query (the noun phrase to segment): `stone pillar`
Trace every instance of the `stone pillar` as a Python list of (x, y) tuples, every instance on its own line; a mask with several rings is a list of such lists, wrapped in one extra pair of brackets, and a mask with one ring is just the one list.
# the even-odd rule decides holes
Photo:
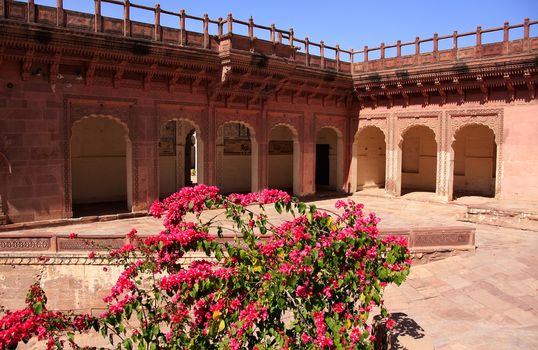
[(222, 189), (223, 183), (224, 185), (223, 178), (224, 144), (223, 126), (218, 129), (216, 130), (215, 145), (214, 149), (215, 149), (214, 157), (215, 157), (213, 174), (214, 178), (214, 184)]
[(175, 170), (176, 174), (175, 183), (176, 191), (185, 186), (185, 166), (186, 168), (185, 159), (185, 141), (186, 135), (188, 131), (185, 128), (185, 123), (181, 121), (176, 121), (176, 142), (175, 149), (176, 153), (175, 160)]
[[(257, 134), (256, 133), (258, 144), (258, 164), (257, 168), (258, 170), (257, 179), (258, 177), (257, 191), (261, 190), (268, 187), (268, 178), (269, 174), (268, 163), (268, 142), (270, 130), (268, 130), (267, 123), (267, 109), (264, 103), (261, 112), (261, 116), (258, 123)], [(255, 166), (254, 162), (252, 165)]]
[(217, 179), (217, 175), (216, 168), (218, 160), (222, 160), (223, 152), (223, 139), (217, 137), (215, 109), (213, 104), (209, 103), (208, 107), (205, 111), (206, 115), (203, 122), (207, 123), (203, 129), (208, 131), (202, 134), (203, 142), (203, 164), (199, 165), (204, 167), (204, 183), (208, 185), (214, 185), (218, 186), (222, 184)]
[(388, 194), (395, 196), (400, 196), (401, 192), (401, 152), (399, 143), (400, 139), (400, 135), (397, 134), (396, 117), (391, 114), (387, 119), (387, 124), (388, 126), (387, 131), (386, 160), (386, 170), (385, 189)]
[(443, 201), (448, 201), (452, 200), (453, 194), (454, 153), (452, 147), (452, 135), (449, 135), (449, 117), (444, 113), (442, 113), (440, 121), (440, 134), (437, 138), (437, 168), (436, 191), (436, 196)]
[(131, 112), (132, 122), (132, 131), (130, 134), (130, 143), (127, 148), (127, 162), (129, 167), (127, 172), (128, 192), (128, 204), (133, 211), (147, 210), (153, 201), (159, 198), (158, 177), (158, 163), (159, 159), (158, 152), (158, 146), (159, 134), (157, 124), (154, 119), (158, 114), (154, 107), (149, 105), (145, 106), (142, 105), (133, 107)]
[(311, 112), (306, 112), (303, 119), (303, 139), (301, 143), (302, 147), (301, 150), (301, 166), (302, 170), (301, 174), (300, 183), (299, 195), (303, 196), (313, 194), (315, 193), (315, 150), (316, 146), (315, 123), (315, 115)]

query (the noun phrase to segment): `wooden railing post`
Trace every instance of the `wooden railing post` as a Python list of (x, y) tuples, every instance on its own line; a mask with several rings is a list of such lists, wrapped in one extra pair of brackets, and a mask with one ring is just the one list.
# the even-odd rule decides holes
[(421, 52), (420, 51), (420, 39), (421, 38), (417, 37), (415, 39), (415, 55), (419, 56)]
[(161, 41), (162, 37), (161, 36), (161, 23), (160, 25), (161, 19), (161, 11), (160, 4), (156, 3), (158, 4), (155, 4), (155, 16), (154, 35), (154, 40), (159, 41)]
[(293, 49), (294, 47), (294, 32), (293, 28), (290, 28), (289, 31), (290, 35), (289, 33), (289, 44)]
[(124, 36), (129, 36), (131, 35), (130, 24), (130, 0), (124, 0)]
[(401, 40), (398, 40), (396, 44), (396, 52), (397, 50), (396, 55), (397, 57), (401, 57)]
[(325, 68), (325, 63), (324, 50), (325, 46), (324, 45), (324, 41), (320, 41), (320, 64), (321, 68)]
[(182, 46), (187, 44), (186, 41), (185, 19), (185, 11), (186, 10), (182, 9), (180, 11), (180, 35), (179, 42)]
[(270, 35), (270, 39), (272, 43), (275, 43), (275, 36), (276, 26), (273, 22), (273, 24), (271, 24), (270, 29), (271, 27)]
[(524, 48), (526, 51), (530, 51), (531, 47), (530, 42), (529, 36), (530, 38), (530, 20), (529, 18), (525, 18), (524, 21), (524, 37), (523, 35)]
[(309, 38), (307, 37), (305, 37), (305, 64), (306, 66), (310, 66), (310, 61), (309, 44)]
[(368, 50), (369, 50), (367, 45), (365, 46), (364, 47), (364, 52), (363, 56), (364, 56), (363, 60), (365, 63), (368, 62)]
[(233, 18), (232, 13), (229, 13), (227, 18), (228, 28), (228, 34), (232, 34), (233, 32)]
[(101, 0), (95, 0), (95, 5), (94, 24), (94, 31), (97, 32), (101, 32), (102, 25), (101, 6)]
[(340, 71), (340, 48), (339, 44), (336, 44), (336, 62), (336, 68), (337, 72)]
[(221, 36), (223, 35), (223, 19), (224, 18), (220, 17), (218, 19), (218, 35)]
[(506, 54), (508, 53), (509, 49), (509, 22), (505, 22), (503, 26), (503, 53)]
[(477, 26), (476, 35), (476, 45), (475, 52), (477, 57), (479, 57), (481, 56), (482, 48), (482, 31), (481, 26)]
[(207, 13), (205, 13), (203, 17), (203, 48), (209, 48), (209, 18)]
[(56, 14), (56, 25), (59, 26), (63, 27), (64, 25), (64, 21), (63, 4), (63, 0), (57, 0), (57, 4), (56, 9), (57, 13)]
[(352, 75), (354, 72), (354, 49), (352, 49), (354, 48), (350, 49), (350, 71)]
[(436, 53), (438, 52), (438, 33), (434, 33), (433, 40), (433, 52)]
[(459, 32), (455, 31), (453, 33), (453, 53), (454, 59), (457, 59), (458, 43), (458, 33)]
[(27, 7), (27, 21), (28, 23), (32, 23), (35, 22), (35, 5), (34, 0), (28, 0)]
[(250, 39), (253, 39), (254, 37), (254, 23), (253, 18), (251, 15), (248, 22), (248, 35)]
[(385, 57), (385, 45), (383, 41), (380, 45), (380, 59), (384, 59)]

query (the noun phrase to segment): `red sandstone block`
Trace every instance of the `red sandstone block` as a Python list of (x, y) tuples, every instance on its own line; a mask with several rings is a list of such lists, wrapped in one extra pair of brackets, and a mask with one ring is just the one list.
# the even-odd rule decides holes
[(10, 159), (15, 172), (16, 165), (15, 161), (20, 160), (28, 160), (30, 157), (30, 153), (28, 148), (17, 147), (13, 148), (9, 147), (11, 148), (7, 148), (5, 153), (8, 159)]
[[(44, 184), (37, 186), (36, 187), (36, 191), (35, 189), (36, 196), (41, 197), (52, 196), (57, 195), (63, 192), (62, 186), (59, 184), (50, 184), (42, 185)], [(47, 206), (48, 208), (48, 203)]]
[[(9, 189), (8, 190), (8, 197), (11, 201), (11, 199), (24, 198), (30, 198), (34, 196), (34, 190), (33, 186), (16, 186), (18, 187), (13, 187)], [(26, 206), (29, 204), (25, 205)]]
[(36, 178), (36, 183), (41, 185), (44, 184), (59, 183), (59, 179), (58, 179), (52, 174), (38, 174)]
[(25, 121), (19, 120), (7, 120), (5, 121), (0, 121), (0, 123), (2, 122), (5, 124), (5, 128), (2, 127), (2, 124), (0, 124), (0, 129), (14, 133), (21, 133), (25, 131), (27, 126)]
[(27, 106), (27, 100), (23, 99), (7, 99), (7, 104), (5, 105), (9, 108), (26, 108)]
[(58, 154), (59, 153), (56, 147), (33, 147), (35, 148), (31, 148), (31, 153), (30, 158), (33, 160), (42, 160), (51, 158), (55, 158)]

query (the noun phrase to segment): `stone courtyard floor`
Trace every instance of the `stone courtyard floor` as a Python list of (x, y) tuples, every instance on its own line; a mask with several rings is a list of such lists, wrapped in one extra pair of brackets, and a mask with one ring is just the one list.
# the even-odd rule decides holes
[[(476, 227), (476, 252), (452, 257), (422, 265), (413, 266), (408, 280), (401, 287), (389, 287), (386, 292), (386, 303), (390, 311), (401, 316), (406, 320), (399, 330), (418, 342), (411, 349), (431, 349), (431, 343), (438, 349), (538, 349), (538, 232), (461, 222), (456, 219), (467, 210), (463, 205), (428, 202), (427, 197), (407, 196), (397, 199), (367, 194), (355, 194), (351, 198), (365, 204), (366, 211), (375, 211), (382, 219), (380, 227), (462, 226), (469, 225)], [(92, 234), (106, 233), (125, 234), (134, 226), (142, 234), (157, 233), (162, 227), (159, 221), (149, 217), (114, 221), (36, 229), (30, 231), (41, 232)], [(332, 208), (336, 199), (315, 201), (319, 207)]]

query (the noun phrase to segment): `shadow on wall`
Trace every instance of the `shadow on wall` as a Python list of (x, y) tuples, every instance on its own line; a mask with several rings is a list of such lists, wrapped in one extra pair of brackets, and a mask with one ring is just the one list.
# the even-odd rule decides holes
[[(425, 330), (414, 320), (404, 313), (392, 313), (391, 317), (395, 322), (394, 328), (387, 333), (384, 323), (382, 323), (376, 332), (376, 349), (389, 350), (420, 349), (429, 350), (435, 349), (431, 340), (426, 335)], [(378, 322), (382, 319), (380, 315), (374, 316), (374, 321)]]

